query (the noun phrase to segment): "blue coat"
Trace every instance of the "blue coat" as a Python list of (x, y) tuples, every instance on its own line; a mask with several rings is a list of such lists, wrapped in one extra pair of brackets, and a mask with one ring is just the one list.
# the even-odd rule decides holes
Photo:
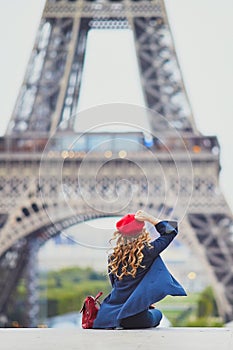
[(94, 322), (93, 328), (110, 328), (119, 327), (121, 319), (134, 315), (149, 308), (150, 305), (162, 299), (167, 295), (180, 296), (185, 296), (186, 293), (182, 287), (169, 272), (159, 254), (169, 245), (178, 233), (177, 222), (173, 221), (161, 221), (155, 226), (160, 235), (161, 236), (151, 243), (152, 249), (145, 247), (143, 250), (144, 257), (141, 264), (146, 268), (138, 268), (135, 279), (131, 276), (124, 276), (122, 280), (119, 280), (115, 275), (111, 274), (109, 275), (112, 286), (112, 292), (106, 297), (102, 303), (96, 319)]

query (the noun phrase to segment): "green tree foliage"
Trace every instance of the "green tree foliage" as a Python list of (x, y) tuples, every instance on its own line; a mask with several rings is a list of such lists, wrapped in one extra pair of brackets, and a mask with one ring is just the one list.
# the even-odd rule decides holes
[(186, 326), (189, 327), (222, 327), (224, 324), (222, 320), (219, 316), (216, 302), (214, 294), (212, 287), (209, 286), (200, 293), (197, 303), (197, 306), (196, 317), (187, 320)]
[(221, 319), (217, 318), (209, 317), (199, 317), (192, 320), (190, 320), (186, 323), (186, 327), (223, 327), (223, 323)]
[(221, 327), (224, 325), (223, 320), (219, 317), (216, 303), (212, 287), (207, 287), (200, 293), (188, 293), (187, 297), (178, 297), (174, 298), (169, 296), (167, 297), (157, 304), (158, 307), (170, 321), (174, 327)]
[(75, 267), (73, 268), (67, 268), (57, 271), (51, 271), (48, 273), (43, 273), (41, 277), (40, 286), (40, 290), (41, 302), (42, 304), (47, 302), (48, 317), (63, 314), (68, 312), (77, 311), (81, 308), (83, 301), (87, 295), (95, 295), (101, 290), (105, 295), (109, 293), (110, 289), (110, 285), (106, 274), (100, 273), (95, 271), (90, 268), (83, 268)]
[[(72, 267), (70, 268), (65, 268), (57, 271), (41, 272), (39, 280), (39, 287), (40, 305), (47, 310), (47, 317), (50, 317), (80, 310), (83, 302), (87, 295), (91, 295), (95, 296), (99, 291), (103, 291), (103, 297), (109, 293), (111, 288), (108, 277), (105, 273), (101, 273), (89, 268)], [(9, 311), (12, 320), (17, 320), (20, 324), (24, 324), (24, 313), (26, 306), (26, 280), (22, 277), (14, 297), (14, 305)]]
[(217, 317), (218, 315), (217, 305), (216, 302), (215, 297), (213, 291), (213, 289), (209, 286), (201, 293), (198, 300), (197, 315), (199, 317), (212, 317), (210, 316)]

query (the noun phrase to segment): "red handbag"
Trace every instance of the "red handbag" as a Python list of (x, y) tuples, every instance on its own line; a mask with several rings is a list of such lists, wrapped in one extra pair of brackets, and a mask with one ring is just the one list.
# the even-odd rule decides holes
[(82, 328), (87, 329), (93, 328), (93, 324), (96, 317), (99, 309), (100, 307), (99, 297), (104, 293), (100, 292), (96, 295), (96, 297), (91, 296), (87, 296), (84, 301), (83, 305), (80, 311), (81, 314), (82, 312)]

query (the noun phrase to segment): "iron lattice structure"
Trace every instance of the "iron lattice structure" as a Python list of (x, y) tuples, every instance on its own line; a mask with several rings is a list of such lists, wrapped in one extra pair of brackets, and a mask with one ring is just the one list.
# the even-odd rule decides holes
[[(213, 283), (219, 311), (226, 321), (233, 320), (233, 228), (232, 215), (219, 187), (219, 146), (215, 136), (202, 136), (196, 128), (184, 86), (176, 55), (163, 1), (159, 0), (119, 1), (98, 0), (94, 1), (63, 1), (47, 0), (26, 74), (5, 136), (0, 141), (0, 277), (0, 312), (6, 315), (20, 277), (27, 271), (30, 295), (36, 291), (30, 271), (35, 253), (43, 243), (63, 230), (79, 222), (103, 216), (121, 214), (143, 208), (158, 215), (171, 216), (181, 221), (181, 239), (193, 249), (201, 261)], [(74, 130), (74, 117), (79, 96), (88, 30), (99, 29), (131, 29), (134, 35), (142, 86), (147, 106), (152, 112), (150, 121), (154, 142), (149, 149), (143, 146), (143, 134), (139, 132), (128, 134), (122, 133), (77, 135)], [(37, 311), (34, 300), (29, 300), (29, 324), (33, 326)], [(93, 141), (96, 146), (95, 150), (90, 152)], [(129, 146), (129, 139), (134, 142), (134, 147)]]

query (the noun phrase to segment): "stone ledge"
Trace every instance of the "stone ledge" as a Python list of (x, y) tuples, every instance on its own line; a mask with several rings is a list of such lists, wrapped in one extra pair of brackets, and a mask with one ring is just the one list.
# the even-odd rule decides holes
[(152, 349), (167, 350), (229, 350), (233, 349), (233, 328), (166, 328), (130, 330), (105, 330), (43, 329), (0, 329), (0, 338), (1, 350), (90, 350), (132, 350), (143, 349), (148, 350)]

